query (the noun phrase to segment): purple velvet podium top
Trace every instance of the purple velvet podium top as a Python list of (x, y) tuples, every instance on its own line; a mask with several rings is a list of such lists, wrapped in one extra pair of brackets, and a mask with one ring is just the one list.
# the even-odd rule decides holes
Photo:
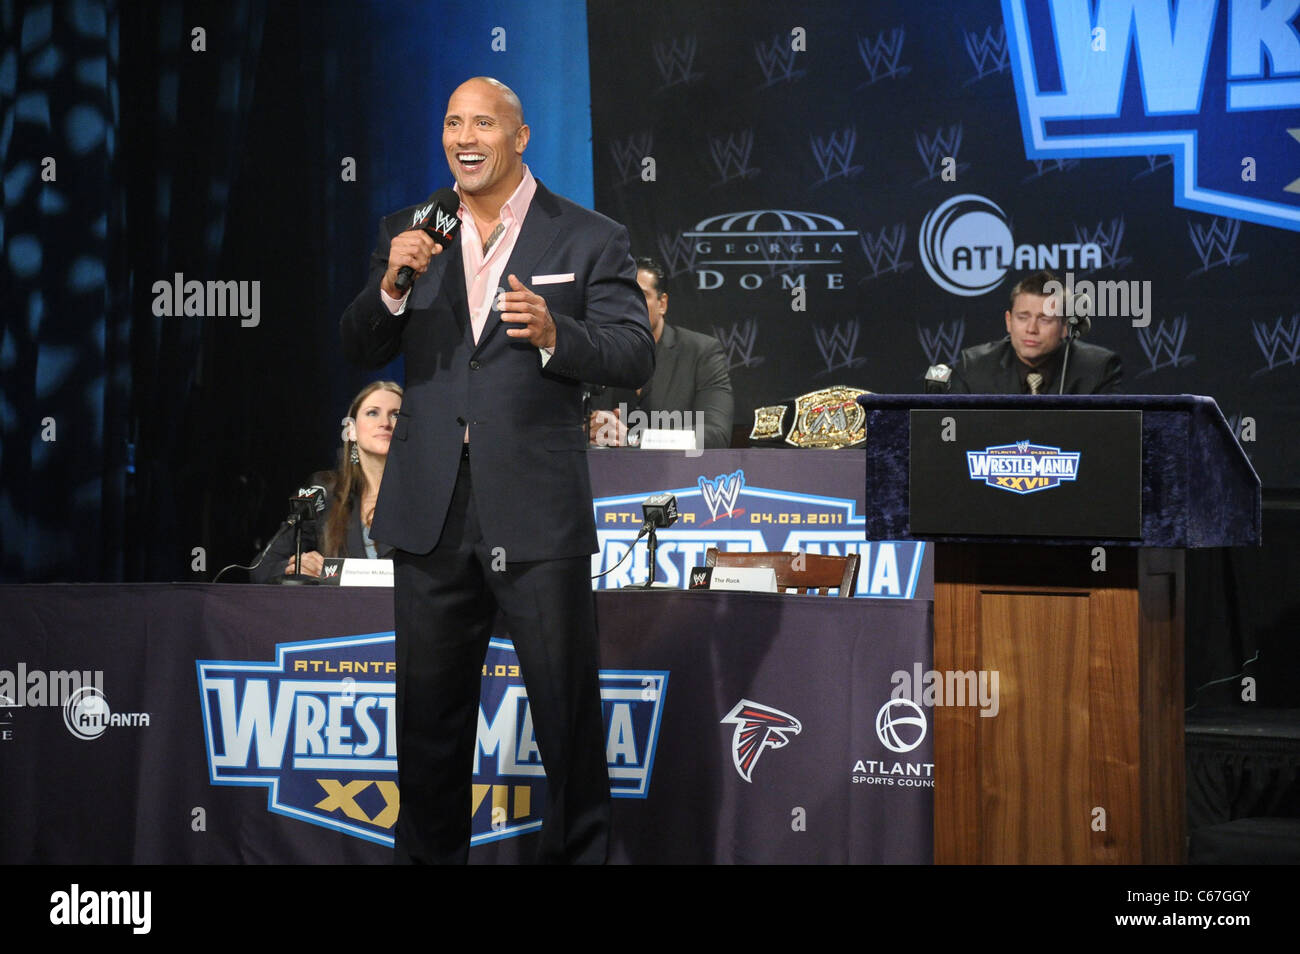
[[(1001, 536), (994, 539), (1006, 543), (1043, 543), (1190, 548), (1259, 545), (1261, 530), (1261, 483), (1213, 398), (1190, 395), (1111, 395), (1079, 396), (872, 394), (857, 399), (866, 412), (866, 537), (873, 540), (911, 540), (909, 519), (910, 410), (980, 410), (1036, 408), (1066, 410), (1136, 410), (1142, 412), (1142, 489), (1141, 539), (1119, 540)], [(951, 542), (985, 542), (994, 538), (928, 535), (923, 539)]]

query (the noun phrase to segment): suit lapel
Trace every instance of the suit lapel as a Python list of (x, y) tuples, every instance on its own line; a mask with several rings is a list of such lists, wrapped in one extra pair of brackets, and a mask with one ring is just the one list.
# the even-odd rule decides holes
[(411, 310), (426, 310), (432, 308), (439, 293), (445, 294), (454, 316), (467, 342), (472, 346), (472, 334), (469, 320), (460, 239), (458, 235), (449, 247), (431, 261), (429, 269), (417, 279), (413, 287), (408, 305)]
[(1001, 363), (1001, 379), (1000, 383), (1001, 389), (992, 393), (1013, 394), (1021, 394), (1021, 384), (1018, 371), (1015, 365), (1015, 353), (1008, 337), (1002, 350)]
[[(509, 259), (501, 274), (500, 287), (509, 290), (508, 275), (513, 274), (528, 287), (537, 264), (552, 244), (559, 231), (560, 211), (551, 194), (538, 181), (536, 191)], [(481, 351), (491, 338), (501, 323), (499, 313), (494, 307), (489, 313), (475, 352)], [(464, 301), (463, 270), (461, 281), (462, 288), (461, 297)]]

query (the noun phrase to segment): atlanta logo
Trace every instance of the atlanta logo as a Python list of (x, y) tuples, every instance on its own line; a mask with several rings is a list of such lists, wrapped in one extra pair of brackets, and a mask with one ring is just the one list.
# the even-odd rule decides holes
[[(394, 636), (384, 633), (278, 644), (275, 661), (197, 661), (208, 766), (212, 785), (266, 787), (269, 811), (391, 847), (400, 804), (397, 776)], [(517, 836), (541, 828), (546, 779), (518, 659), (509, 640), (492, 639), (484, 663), (473, 769), (471, 845)], [(668, 679), (667, 671), (601, 670), (600, 679), (612, 797), (644, 798), (648, 795)]]

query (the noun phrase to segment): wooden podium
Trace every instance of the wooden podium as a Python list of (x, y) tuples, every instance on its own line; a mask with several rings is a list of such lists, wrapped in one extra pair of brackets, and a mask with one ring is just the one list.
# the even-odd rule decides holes
[[(935, 737), (935, 863), (1181, 863), (1185, 857), (1185, 790), (1183, 740), (1184, 548), (1259, 544), (1261, 484), (1212, 399), (1199, 397), (869, 396), (859, 399), (867, 414), (867, 538), (935, 540), (934, 670), (998, 674), (997, 714), (984, 716), (976, 705), (937, 705), (932, 709)], [(1026, 457), (1035, 449), (1063, 465), (1040, 465), (1042, 472), (1071, 474), (1048, 486), (1007, 493), (996, 478), (973, 477), (982, 456)], [(1108, 444), (1111, 419), (1131, 424), (1131, 455)], [(1031, 473), (1029, 463), (1001, 463), (1006, 472)], [(946, 422), (949, 447), (938, 445), (939, 422)], [(986, 433), (1010, 435), (1002, 445), (985, 443)], [(1083, 445), (1072, 465), (1064, 450)]]

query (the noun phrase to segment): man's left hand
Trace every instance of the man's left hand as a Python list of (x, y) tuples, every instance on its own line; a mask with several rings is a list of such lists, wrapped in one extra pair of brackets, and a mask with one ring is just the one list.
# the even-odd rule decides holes
[(498, 307), (502, 320), (517, 326), (506, 329), (506, 334), (515, 339), (525, 339), (538, 348), (554, 349), (556, 341), (556, 327), (545, 300), (522, 284), (515, 275), (511, 274), (507, 277), (511, 289), (500, 296)]

